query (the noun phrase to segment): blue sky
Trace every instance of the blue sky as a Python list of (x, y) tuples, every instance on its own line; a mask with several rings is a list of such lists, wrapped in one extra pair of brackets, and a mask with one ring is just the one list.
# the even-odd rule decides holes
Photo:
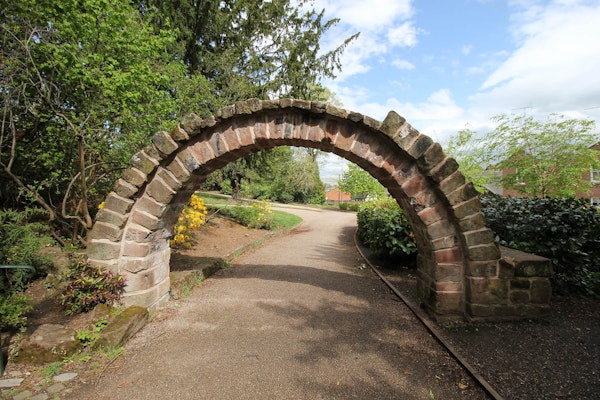
[[(335, 80), (323, 82), (334, 92), (345, 108), (382, 120), (390, 110), (396, 111), (421, 132), (444, 144), (459, 130), (467, 127), (481, 133), (494, 129), (491, 117), (500, 114), (525, 114), (544, 119), (551, 113), (562, 114), (570, 118), (595, 119), (599, 132), (600, 112), (600, 0), (575, 0), (314, 0), (315, 9), (325, 9), (327, 18), (340, 18), (341, 22), (327, 33), (322, 42), (325, 49), (338, 45), (353, 33), (360, 32), (360, 37), (346, 49), (342, 61), (343, 70)], [(342, 171), (342, 160), (331, 154), (321, 165), (323, 181), (334, 184)]]

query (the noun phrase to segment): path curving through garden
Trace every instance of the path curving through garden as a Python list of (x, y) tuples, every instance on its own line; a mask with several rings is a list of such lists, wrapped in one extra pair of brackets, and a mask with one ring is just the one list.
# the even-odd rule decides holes
[(442, 398), (481, 399), (486, 395), (458, 364), (429, 334), (412, 314), (371, 270), (365, 267), (352, 242), (357, 220), (354, 213), (291, 208), (287, 210), (302, 217), (305, 221), (290, 234), (278, 237), (236, 259), (229, 268), (220, 271), (184, 300), (170, 303), (127, 345), (127, 352), (112, 364), (94, 381), (72, 392), (72, 398), (117, 399), (167, 398), (188, 399), (270, 399), (392, 398), (413, 399)]

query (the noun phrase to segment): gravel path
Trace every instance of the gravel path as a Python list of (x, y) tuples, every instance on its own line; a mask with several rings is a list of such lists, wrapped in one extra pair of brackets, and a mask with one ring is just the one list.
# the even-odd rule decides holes
[(126, 354), (115, 361), (100, 376), (70, 394), (73, 399), (337, 399), (486, 399), (485, 395), (371, 270), (362, 268), (362, 262), (352, 243), (356, 217), (351, 213), (297, 209), (287, 209), (303, 217), (304, 222), (290, 234), (276, 238), (235, 260), (230, 268), (222, 270), (209, 279), (186, 299), (170, 305), (158, 313), (154, 320), (126, 345)]

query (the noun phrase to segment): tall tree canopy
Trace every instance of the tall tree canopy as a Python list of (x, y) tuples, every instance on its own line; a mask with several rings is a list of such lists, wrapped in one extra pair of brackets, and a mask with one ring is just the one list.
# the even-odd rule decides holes
[(323, 34), (337, 23), (338, 19), (324, 20), (324, 10), (318, 12), (311, 7), (312, 1), (276, 0), (182, 0), (176, 1), (148, 0), (140, 2), (140, 10), (156, 9), (154, 22), (157, 29), (174, 28), (178, 32), (177, 43), (173, 48), (175, 57), (184, 61), (190, 73), (200, 73), (212, 82), (219, 91), (219, 97), (226, 99), (228, 104), (246, 98), (292, 97), (310, 99), (321, 94), (322, 89), (319, 83), (323, 77), (333, 78), (340, 67), (339, 58), (344, 49), (358, 34), (345, 39), (336, 49), (321, 53), (320, 42)]
[(185, 67), (163, 51), (175, 39), (171, 32), (164, 31), (154, 34), (154, 28), (128, 2), (107, 0), (13, 1), (0, 0), (2, 56), (0, 63), (0, 94), (3, 103), (0, 139), (0, 177), (4, 188), (1, 199), (4, 206), (15, 206), (33, 201), (47, 210), (51, 220), (64, 227), (75, 224), (89, 230), (93, 212), (90, 207), (99, 203), (114, 180), (114, 175), (129, 159), (132, 153), (146, 144), (152, 132), (167, 122), (172, 123), (179, 108), (169, 92), (175, 78), (184, 78)]
[(351, 37), (333, 51), (321, 53), (319, 45), (321, 35), (337, 21), (323, 21), (323, 15), (304, 4), (286, 0), (186, 1), (64, 0), (0, 0), (0, 34), (2, 38), (0, 53), (0, 97), (2, 101), (2, 119), (0, 137), (0, 206), (23, 207), (33, 202), (46, 210), (58, 233), (83, 236), (91, 226), (94, 211), (134, 152), (146, 145), (156, 130), (171, 128), (182, 115), (191, 112), (206, 117), (223, 106), (248, 97), (293, 96), (309, 98), (324, 95), (319, 79), (333, 76), (339, 67), (338, 58)]

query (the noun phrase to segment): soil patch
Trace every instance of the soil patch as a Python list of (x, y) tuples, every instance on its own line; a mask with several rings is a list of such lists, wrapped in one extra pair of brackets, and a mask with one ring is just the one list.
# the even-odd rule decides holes
[[(592, 399), (600, 396), (600, 300), (576, 296), (553, 296), (551, 303), (551, 313), (544, 318), (512, 322), (490, 323), (451, 323), (438, 325), (444, 336), (459, 352), (491, 385), (501, 395), (507, 399)], [(379, 268), (381, 272), (404, 294), (419, 304), (416, 294), (416, 270), (394, 269), (388, 267)]]

